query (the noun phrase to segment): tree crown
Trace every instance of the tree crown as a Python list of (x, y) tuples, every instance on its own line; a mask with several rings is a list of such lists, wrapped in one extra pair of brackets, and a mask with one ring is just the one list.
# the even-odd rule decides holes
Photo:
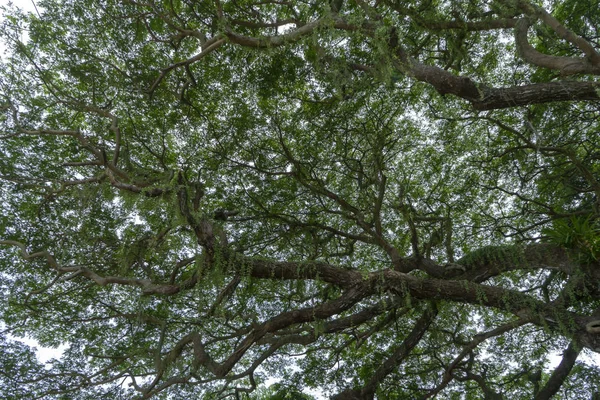
[[(5, 7), (0, 36), (8, 51), (0, 66), (0, 245), (1, 315), (4, 334), (33, 337), (44, 346), (68, 345), (63, 357), (42, 367), (28, 347), (3, 337), (1, 382), (13, 398), (190, 398), (308, 398), (301, 390), (310, 388), (339, 399), (408, 398), (546, 398), (566, 392), (570, 397), (591, 398), (600, 383), (598, 365), (577, 360), (581, 353), (600, 353), (600, 87), (599, 18), (595, 2), (568, 0), (540, 4), (523, 0), (499, 1), (225, 1), (42, 1), (32, 14)], [(564, 352), (556, 369), (545, 368), (550, 355)], [(268, 390), (261, 386), (271, 378), (279, 382)]]

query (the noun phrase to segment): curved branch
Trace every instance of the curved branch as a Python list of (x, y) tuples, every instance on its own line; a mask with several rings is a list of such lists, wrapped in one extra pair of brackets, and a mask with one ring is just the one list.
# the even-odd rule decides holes
[(582, 348), (576, 342), (571, 342), (568, 347), (564, 352), (561, 362), (553, 372), (549, 379), (541, 390), (535, 395), (535, 400), (547, 400), (557, 393), (563, 383), (569, 374), (574, 365), (577, 358)]
[(503, 88), (494, 88), (477, 82), (468, 77), (454, 75), (450, 72), (438, 67), (421, 63), (409, 56), (399, 44), (394, 32), (390, 36), (390, 44), (399, 58), (394, 64), (395, 68), (400, 72), (408, 75), (419, 81), (429, 83), (442, 95), (451, 94), (469, 101), (476, 110), (486, 110), (510, 108), (534, 104), (563, 101), (600, 100), (600, 82), (585, 82), (565, 81), (533, 84)]
[[(62, 272), (60, 267), (55, 258), (52, 254), (47, 251), (41, 251), (33, 253), (29, 253), (27, 250), (26, 245), (20, 242), (12, 240), (0, 240), (0, 244), (1, 244), (19, 247), (22, 258), (27, 261), (31, 261), (35, 258), (41, 257), (46, 259), (47, 263), (55, 270)], [(63, 272), (68, 272), (67, 270)]]
[[(400, 306), (404, 306), (407, 302), (403, 299), (396, 296), (391, 298), (387, 298), (373, 306), (348, 316), (335, 319), (326, 322), (320, 327), (319, 332), (323, 334), (334, 334), (352, 328), (358, 327), (372, 320), (376, 317), (388, 311), (397, 310)], [(286, 344), (300, 344), (305, 346), (318, 340), (320, 336), (314, 329), (309, 329), (304, 326), (288, 334), (286, 331), (278, 331), (276, 335), (272, 334), (267, 335), (256, 343), (259, 344), (270, 344), (278, 348)], [(363, 335), (358, 341), (364, 338)]]
[(600, 64), (592, 64), (589, 59), (583, 58), (563, 57), (547, 55), (539, 52), (529, 44), (527, 37), (527, 33), (530, 23), (527, 18), (523, 18), (518, 21), (515, 30), (515, 41), (517, 46), (517, 50), (520, 56), (527, 62), (536, 66), (560, 71), (561, 74), (565, 76), (577, 74), (583, 74), (600, 75)]
[(111, 284), (116, 284), (128, 286), (133, 286), (141, 288), (143, 294), (173, 295), (182, 289), (177, 285), (155, 283), (148, 279), (128, 278), (124, 277), (106, 276), (102, 276), (91, 270), (85, 267), (77, 266), (60, 266), (53, 255), (49, 252), (44, 250), (30, 254), (23, 243), (11, 240), (0, 240), (0, 244), (15, 246), (20, 248), (21, 255), (24, 260), (29, 261), (39, 257), (45, 258), (50, 267), (61, 275), (66, 273), (70, 273), (67, 277), (60, 280), (68, 280), (73, 279), (78, 276), (83, 276), (101, 286), (105, 286)]
[(546, 24), (551, 27), (557, 35), (563, 39), (568, 41), (580, 49), (587, 57), (592, 65), (600, 68), (600, 55), (591, 44), (584, 39), (576, 35), (565, 27), (553, 16), (541, 7), (521, 0), (521, 8), (529, 15), (538, 17)]

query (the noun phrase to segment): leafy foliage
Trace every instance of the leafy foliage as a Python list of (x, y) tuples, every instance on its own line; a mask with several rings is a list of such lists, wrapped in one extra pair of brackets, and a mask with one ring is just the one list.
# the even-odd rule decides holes
[[(4, 6), (0, 37), (7, 50), (0, 66), (0, 280), (2, 332), (0, 386), (11, 389), (11, 398), (214, 398), (309, 399), (308, 390), (339, 399), (408, 398), (591, 398), (600, 385), (599, 367), (584, 356), (600, 352), (600, 107), (598, 16), (591, 1), (553, 1), (543, 8), (529, 1), (343, 1), (282, 2), (278, 1), (92, 0), (70, 1), (42, 0), (33, 14)], [(42, 346), (67, 346), (62, 358), (40, 366), (34, 352), (10, 338), (35, 338)], [(547, 369), (549, 358), (563, 352), (558, 367)]]
[(554, 225), (546, 230), (545, 232), (549, 237), (551, 241), (566, 248), (574, 250), (580, 262), (587, 263), (598, 261), (600, 254), (600, 222), (592, 216), (583, 217), (579, 216), (567, 220), (563, 219), (555, 221)]

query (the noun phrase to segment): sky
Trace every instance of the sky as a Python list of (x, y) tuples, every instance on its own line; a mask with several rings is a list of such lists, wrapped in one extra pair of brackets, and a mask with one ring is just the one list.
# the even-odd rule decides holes
[(37, 0), (0, 0), (0, 6), (6, 5), (10, 3), (26, 11), (33, 12), (35, 12), (35, 5), (37, 2)]
[[(21, 9), (30, 12), (35, 12), (36, 8), (34, 4), (34, 0), (11, 0), (13, 1), (5, 0), (0, 0), (0, 8), (9, 4), (16, 6)], [(0, 59), (4, 56), (5, 47), (0, 40)], [(0, 9), (0, 20), (2, 17), (2, 12)]]
[[(12, 0), (12, 3), (22, 9), (29, 11), (34, 11), (34, 0)], [(10, 2), (6, 0), (0, 0), (0, 4), (6, 4)]]

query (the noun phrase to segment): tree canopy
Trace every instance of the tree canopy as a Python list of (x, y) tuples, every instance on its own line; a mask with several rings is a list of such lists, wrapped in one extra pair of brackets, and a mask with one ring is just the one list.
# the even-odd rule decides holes
[[(410, 398), (497, 399), (599, 398), (600, 368), (585, 357), (600, 352), (600, 17), (598, 0), (422, 0), (287, 1), (283, 0), (40, 0), (33, 14), (6, 5), (0, 25), (0, 38), (7, 50), (0, 64), (0, 294), (1, 338), (0, 398), (88, 399), (307, 398), (310, 391), (338, 399)], [(19, 337), (31, 337), (44, 346), (67, 346), (62, 357), (42, 365)], [(548, 367), (550, 357), (563, 357), (555, 368)]]

